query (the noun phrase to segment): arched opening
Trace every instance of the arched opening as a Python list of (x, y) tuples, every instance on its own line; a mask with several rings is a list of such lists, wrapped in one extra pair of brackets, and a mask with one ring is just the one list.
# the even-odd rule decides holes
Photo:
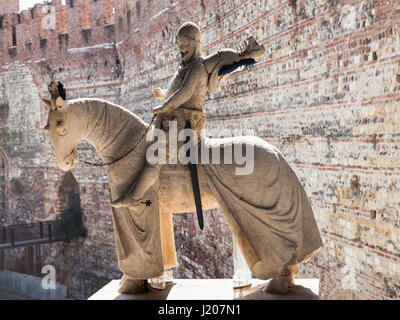
[(80, 209), (80, 201), (79, 186), (76, 180), (71, 172), (67, 172), (64, 176), (62, 180), (61, 188), (61, 192), (63, 199), (62, 203), (63, 205), (62, 210), (67, 209)]
[(80, 205), (80, 200), (79, 185), (71, 172), (67, 172), (64, 176), (60, 188), (60, 216), (56, 220), (54, 224), (54, 234), (55, 236), (68, 242), (73, 239), (79, 237), (85, 237), (87, 232), (87, 231), (82, 222), (82, 213)]

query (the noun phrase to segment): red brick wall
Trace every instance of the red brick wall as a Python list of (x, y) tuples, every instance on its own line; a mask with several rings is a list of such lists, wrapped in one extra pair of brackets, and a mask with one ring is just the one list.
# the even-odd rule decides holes
[(19, 10), (19, 0), (0, 0), (0, 15), (3, 15), (18, 12)]
[(203, 213), (204, 219), (204, 229), (200, 230), (198, 226), (197, 217), (195, 213), (182, 214), (174, 215), (173, 219), (177, 253), (179, 262), (179, 266), (174, 269), (174, 278), (205, 278), (210, 279), (232, 278), (233, 274), (232, 245), (232, 235), (220, 209), (213, 209)]
[[(280, 149), (294, 168), (310, 197), (326, 248), (301, 269), (300, 276), (312, 276), (321, 278), (321, 299), (339, 298), (396, 299), (400, 293), (399, 162), (399, 63), (400, 41), (399, 32), (400, 4), (397, 0), (380, 1), (320, 0), (274, 1), (270, 0), (134, 1), (97, 0), (89, 3), (84, 11), (77, 0), (73, 6), (62, 7), (55, 1), (57, 21), (56, 28), (41, 30), (40, 17), (23, 14), (22, 24), (15, 15), (4, 16), (0, 36), (0, 99), (10, 105), (7, 148), (12, 170), (9, 177), (21, 180), (29, 189), (36, 183), (29, 179), (35, 172), (40, 171), (42, 202), (30, 201), (32, 209), (26, 210), (17, 196), (9, 197), (14, 219), (34, 220), (52, 218), (57, 214), (57, 192), (62, 174), (56, 166), (48, 137), (40, 131), (47, 117), (39, 102), (39, 97), (47, 96), (46, 85), (52, 78), (66, 83), (68, 98), (96, 96), (121, 104), (149, 121), (152, 107), (157, 104), (152, 95), (152, 89), (159, 86), (166, 87), (178, 63), (174, 36), (180, 24), (188, 20), (198, 23), (203, 31), (205, 53), (211, 53), (223, 47), (235, 47), (251, 32), (267, 47), (267, 55), (250, 71), (238, 72), (226, 82), (219, 93), (208, 96), (206, 101), (207, 123), (208, 128), (228, 128), (247, 127)], [(78, 166), (72, 171), (80, 186), (85, 219), (89, 232), (88, 237), (73, 249), (69, 246), (54, 252), (49, 261), (75, 261), (60, 267), (73, 275), (91, 269), (100, 276), (117, 273), (106, 181), (103, 170)], [(177, 246), (189, 247), (216, 264), (221, 260), (214, 255), (216, 248), (203, 249), (208, 237), (198, 236), (200, 243), (188, 245), (186, 237), (177, 235)], [(181, 271), (200, 277), (211, 273), (198, 274), (195, 258), (186, 254), (187, 259), (181, 258)], [(216, 249), (225, 257), (229, 257), (229, 243)], [(176, 217), (177, 225), (192, 226), (188, 218)], [(11, 49), (13, 24), (16, 29), (17, 47)], [(358, 175), (359, 187), (350, 188), (352, 175)], [(230, 275), (231, 265), (220, 266), (221, 274)], [(71, 286), (79, 290), (80, 282), (71, 275)], [(81, 153), (92, 154), (92, 149), (82, 144)], [(32, 26), (30, 36), (26, 31), (26, 23)], [(225, 224), (223, 234), (228, 236)]]

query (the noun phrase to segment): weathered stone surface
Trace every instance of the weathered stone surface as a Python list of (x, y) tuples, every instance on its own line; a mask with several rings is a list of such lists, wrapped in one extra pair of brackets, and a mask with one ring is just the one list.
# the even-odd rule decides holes
[[(6, 101), (4, 88), (0, 84), (0, 109), (6, 103), (29, 113), (22, 115), (26, 128), (11, 127), (1, 118), (1, 147), (8, 156), (9, 183), (12, 178), (23, 179), (28, 188), (32, 186), (25, 180), (39, 170), (45, 183), (36, 192), (42, 194), (43, 205), (34, 204), (40, 214), (40, 219), (27, 210), (14, 211), (25, 206), (13, 193), (8, 194), (9, 212), (7, 223), (22, 222), (16, 215), (24, 213), (26, 222), (53, 218), (60, 213), (58, 194), (62, 173), (55, 165), (55, 159), (48, 140), (42, 132), (46, 117), (43, 109), (36, 124), (39, 97), (46, 96), (46, 85), (52, 77), (66, 84), (68, 98), (87, 96), (99, 97), (121, 104), (148, 120), (156, 103), (152, 95), (152, 88), (166, 86), (177, 65), (178, 52), (173, 43), (175, 34), (181, 22), (189, 20), (196, 22), (203, 32), (206, 54), (239, 43), (249, 31), (266, 46), (268, 56), (253, 69), (251, 78), (246, 71), (239, 72), (227, 81), (220, 92), (210, 96), (205, 105), (208, 116), (206, 126), (217, 129), (247, 127), (282, 151), (292, 165), (310, 197), (326, 248), (301, 271), (302, 276), (321, 278), (320, 298), (396, 299), (400, 295), (399, 206), (399, 105), (399, 59), (400, 41), (398, 24), (400, 4), (396, 1), (365, 1), (357, 3), (297, 0), (296, 10), (286, 1), (177, 1), (171, 5), (169, 1), (127, 1), (112, 14), (113, 0), (90, 2), (91, 36), (81, 30), (81, 16), (77, 7), (61, 6), (58, 0), (53, 2), (58, 9), (57, 28), (46, 30), (47, 46), (40, 47), (38, 15), (33, 20), (29, 11), (22, 12), (21, 25), (15, 15), (4, 16), (0, 30), (0, 79), (10, 74), (31, 74), (30, 84), (24, 81), (16, 90), (38, 90), (27, 94), (32, 99), (27, 110), (19, 101)], [(47, 257), (52, 261), (62, 261), (59, 274), (70, 280), (77, 292), (83, 292), (81, 279), (69, 272), (74, 264), (78, 270), (95, 270), (96, 275), (120, 277), (117, 270), (107, 184), (103, 169), (79, 166), (72, 171), (80, 186), (85, 222), (89, 232), (86, 240), (57, 250), (59, 258)], [(39, 154), (11, 156), (3, 139), (11, 141), (9, 132), (32, 132), (32, 137), (41, 137), (38, 145), (25, 144), (17, 146), (23, 150), (40, 149)], [(353, 175), (359, 176), (360, 194), (351, 194), (350, 180)], [(88, 159), (96, 159), (91, 148), (82, 143), (79, 153)], [(16, 49), (9, 50), (13, 43), (12, 32), (13, 22), (16, 26)], [(208, 259), (213, 262), (213, 250), (209, 251)], [(184, 247), (188, 240), (181, 237)], [(181, 259), (181, 265), (189, 265)]]
[(41, 278), (9, 271), (0, 271), (0, 299), (9, 298), (3, 296), (11, 296), (17, 299), (47, 300), (62, 300), (67, 298), (67, 287), (63, 285), (56, 283), (55, 288), (51, 289), (52, 288), (47, 289), (43, 288)]
[(166, 289), (162, 290), (158, 290), (150, 288), (148, 293), (128, 294), (122, 294), (118, 293), (119, 280), (113, 280), (89, 298), (88, 300), (232, 300), (236, 299), (241, 300), (318, 300), (319, 279), (296, 279), (296, 287), (290, 288), (288, 293), (284, 295), (272, 294), (267, 294), (261, 290), (267, 282), (255, 279), (253, 279), (252, 284), (246, 287), (238, 289), (233, 289), (233, 281), (228, 279), (174, 279), (172, 283), (168, 283)]

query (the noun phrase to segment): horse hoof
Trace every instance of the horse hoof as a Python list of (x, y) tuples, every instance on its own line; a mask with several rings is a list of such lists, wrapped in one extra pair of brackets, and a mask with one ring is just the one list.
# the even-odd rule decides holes
[(290, 277), (287, 276), (283, 277), (276, 277), (272, 278), (264, 288), (263, 291), (270, 294), (284, 294), (288, 292), (289, 284), (289, 278)]
[(142, 293), (146, 292), (146, 288), (144, 286), (144, 280), (131, 278), (125, 275), (124, 274), (120, 282), (120, 286), (118, 290), (119, 293), (129, 294), (133, 294)]

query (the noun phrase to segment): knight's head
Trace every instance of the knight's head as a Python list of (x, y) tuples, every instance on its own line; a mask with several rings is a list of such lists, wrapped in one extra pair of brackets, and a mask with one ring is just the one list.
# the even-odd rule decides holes
[(54, 149), (56, 156), (57, 164), (60, 169), (67, 171), (73, 168), (75, 160), (77, 156), (76, 146), (81, 139), (82, 131), (78, 123), (77, 115), (74, 115), (61, 97), (57, 97), (60, 98), (52, 101), (42, 99), (42, 102), (48, 114), (48, 120), (44, 130), (45, 132), (49, 133)]
[(187, 62), (193, 59), (202, 57), (201, 48), (201, 34), (200, 29), (195, 23), (189, 22), (185, 22), (179, 29), (176, 38), (176, 42), (182, 57), (182, 62)]

